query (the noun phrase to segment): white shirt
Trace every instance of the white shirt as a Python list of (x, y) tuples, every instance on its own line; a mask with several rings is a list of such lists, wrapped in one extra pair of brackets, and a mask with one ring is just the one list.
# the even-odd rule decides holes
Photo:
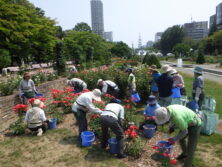
[(82, 86), (84, 91), (84, 89), (87, 89), (87, 84), (82, 80), (78, 78), (75, 78), (71, 79), (71, 85), (74, 87), (78, 85), (78, 86)]
[(27, 81), (23, 79), (24, 80), (21, 80), (19, 87), (19, 96), (23, 96), (21, 95), (24, 94), (26, 92), (32, 92), (30, 91), (36, 92), (35, 84), (34, 83), (32, 79), (30, 79)]
[(118, 120), (119, 118), (124, 119), (124, 109), (120, 104), (114, 103), (108, 103), (110, 104), (106, 105), (105, 109), (102, 113), (101, 116), (111, 116)]
[(77, 99), (72, 106), (72, 110), (73, 112), (77, 112), (78, 108), (79, 109), (86, 111), (89, 110), (90, 112), (99, 113), (99, 114), (103, 112), (98, 108), (96, 108), (92, 102), (92, 92), (87, 92), (82, 94), (77, 98)]
[(42, 124), (42, 122), (46, 121), (46, 117), (44, 112), (41, 108), (37, 107), (32, 107), (34, 108), (29, 109), (26, 114), (25, 117), (25, 121), (27, 121), (29, 129), (30, 128), (34, 128), (38, 126), (41, 126)]
[(103, 83), (102, 92), (105, 93), (107, 92), (108, 86), (109, 86), (115, 89), (116, 90), (118, 90), (119, 89), (117, 85), (113, 82), (109, 80), (105, 80), (107, 81), (103, 81)]

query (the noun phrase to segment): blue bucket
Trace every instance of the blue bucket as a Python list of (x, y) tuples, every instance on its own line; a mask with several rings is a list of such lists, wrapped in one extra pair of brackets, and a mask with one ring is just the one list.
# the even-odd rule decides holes
[(41, 93), (36, 93), (36, 97), (43, 97), (45, 95)]
[(116, 138), (111, 138), (109, 139), (108, 140), (108, 141), (110, 149), (110, 153), (113, 154), (117, 154), (117, 142)]
[(143, 132), (145, 137), (150, 139), (151, 138), (155, 135), (155, 132), (156, 126), (152, 124), (147, 124), (143, 125)]
[(159, 149), (160, 153), (166, 152), (170, 154), (173, 148), (173, 145), (171, 145), (167, 142), (169, 141), (159, 141), (159, 143), (158, 141), (156, 145)]
[(138, 102), (142, 99), (140, 97), (138, 93), (139, 92), (136, 92), (132, 94), (131, 99), (133, 99), (133, 101)]
[(55, 118), (51, 118), (50, 120), (49, 118), (48, 128), (51, 129), (55, 129), (56, 127), (57, 119)]
[(171, 94), (172, 98), (180, 98), (181, 97), (180, 88), (176, 87), (172, 89), (172, 96)]
[(82, 146), (86, 147), (91, 146), (93, 142), (95, 139), (95, 134), (93, 132), (89, 131), (84, 131), (81, 133), (82, 145)]

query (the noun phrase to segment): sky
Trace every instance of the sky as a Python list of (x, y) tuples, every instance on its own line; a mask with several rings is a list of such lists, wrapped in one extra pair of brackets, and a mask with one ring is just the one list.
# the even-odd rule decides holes
[[(113, 37), (114, 41), (122, 41), (126, 43), (131, 47), (133, 43), (136, 48), (138, 45), (139, 34), (141, 35), (142, 45), (145, 45), (147, 41), (151, 40), (154, 41), (155, 33), (158, 32), (162, 32), (168, 28), (174, 25), (180, 25), (193, 21), (209, 21), (210, 16), (216, 13), (216, 7), (222, 0), (102, 0), (103, 4), (104, 20), (104, 31), (113, 31)], [(32, 3), (37, 7), (39, 7), (45, 11), (45, 15), (52, 19), (56, 19), (57, 23), (65, 30), (74, 28), (75, 25), (80, 22), (87, 22), (91, 27), (91, 15), (90, 0), (28, 0)]]

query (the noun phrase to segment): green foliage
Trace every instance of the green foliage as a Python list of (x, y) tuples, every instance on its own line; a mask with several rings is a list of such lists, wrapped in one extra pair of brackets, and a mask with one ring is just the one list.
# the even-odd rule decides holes
[(163, 54), (165, 54), (171, 52), (174, 46), (177, 44), (182, 42), (184, 35), (184, 31), (182, 27), (178, 25), (174, 25), (176, 26), (171, 27), (164, 31), (164, 32), (161, 38), (160, 43), (161, 50)]
[(15, 123), (14, 123), (10, 125), (9, 130), (15, 135), (21, 135), (25, 133), (25, 129), (27, 128), (26, 124), (24, 122), (24, 116), (20, 117), (19, 118)]
[(111, 50), (111, 53), (116, 57), (129, 58), (131, 57), (131, 53), (132, 53), (130, 48), (129, 48), (127, 44), (121, 41), (122, 42), (117, 42)]
[(143, 145), (144, 141), (140, 138), (139, 137), (132, 139), (131, 142), (127, 142), (126, 144), (126, 148), (125, 150), (127, 154), (134, 157), (135, 158), (139, 158), (144, 151), (145, 151), (144, 148), (144, 143)]
[(11, 64), (11, 57), (9, 55), (9, 51), (4, 49), (0, 49), (0, 69), (7, 67)]
[(56, 56), (55, 57), (55, 63), (54, 67), (57, 71), (58, 75), (60, 75), (64, 73), (65, 73), (66, 69), (66, 66), (65, 59), (62, 53), (62, 42), (57, 42), (55, 49)]
[(178, 57), (180, 56), (181, 53), (181, 56), (185, 57), (188, 56), (190, 49), (190, 47), (188, 45), (181, 43), (177, 44), (173, 47), (173, 52), (177, 58)]
[(205, 62), (205, 58), (203, 52), (204, 51), (200, 51), (199, 50), (198, 55), (196, 62), (198, 64), (204, 64)]
[(102, 135), (102, 131), (100, 122), (100, 118), (98, 117), (99, 118), (94, 118), (94, 119), (89, 121), (89, 126), (93, 131), (97, 137), (101, 137)]
[(91, 27), (86, 23), (82, 22), (77, 24), (76, 24), (73, 30), (80, 32), (92, 32)]
[(153, 54), (149, 55), (151, 54), (146, 54), (146, 55), (143, 60), (143, 64), (146, 64), (150, 66), (151, 65), (156, 65), (158, 69), (159, 68), (161, 67), (160, 62), (157, 56)]

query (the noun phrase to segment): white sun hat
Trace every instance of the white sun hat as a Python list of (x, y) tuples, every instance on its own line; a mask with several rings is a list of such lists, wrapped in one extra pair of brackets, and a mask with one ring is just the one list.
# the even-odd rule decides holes
[(156, 115), (155, 120), (155, 122), (158, 124), (156, 125), (161, 125), (169, 121), (170, 119), (170, 112), (168, 111), (167, 110), (165, 107), (160, 107), (156, 109), (155, 112), (155, 117)]
[(171, 74), (175, 74), (178, 73), (176, 69), (172, 69), (171, 72)]
[(101, 91), (98, 89), (94, 89), (92, 92), (92, 98), (97, 101), (101, 101)]
[(97, 82), (97, 84), (98, 86), (100, 82), (104, 80), (103, 79), (99, 79)]
[(170, 66), (166, 64), (167, 65), (163, 65), (162, 69), (164, 74), (165, 73), (166, 73), (172, 70), (172, 66), (171, 68)]
[(44, 104), (41, 100), (37, 99), (35, 99), (33, 103), (33, 107), (40, 107), (40, 108), (44, 106)]

